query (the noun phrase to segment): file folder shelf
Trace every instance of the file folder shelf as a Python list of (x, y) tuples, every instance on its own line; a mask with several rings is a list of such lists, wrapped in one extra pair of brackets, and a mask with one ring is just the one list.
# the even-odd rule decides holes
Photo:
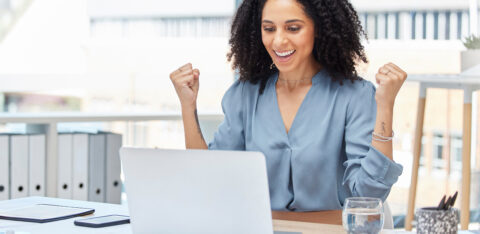
[[(53, 197), (57, 197), (57, 185), (58, 141), (57, 124), (68, 122), (101, 122), (124, 121), (181, 121), (181, 114), (178, 112), (142, 113), (71, 113), (10, 113), (0, 114), (0, 123), (25, 123), (28, 127), (42, 129), (41, 133), (44, 133), (46, 137), (46, 176), (45, 180), (46, 196)], [(216, 112), (210, 113), (201, 113), (199, 116), (200, 121), (208, 123), (220, 123), (223, 119), (223, 114)], [(1, 161), (1, 152), (0, 159)]]

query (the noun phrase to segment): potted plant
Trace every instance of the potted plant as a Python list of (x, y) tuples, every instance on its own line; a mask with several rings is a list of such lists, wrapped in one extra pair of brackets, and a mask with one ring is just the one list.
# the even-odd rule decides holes
[(461, 70), (462, 72), (478, 64), (480, 64), (480, 37), (473, 35), (466, 37), (463, 42), (464, 46), (468, 49), (466, 51), (462, 51), (461, 54)]

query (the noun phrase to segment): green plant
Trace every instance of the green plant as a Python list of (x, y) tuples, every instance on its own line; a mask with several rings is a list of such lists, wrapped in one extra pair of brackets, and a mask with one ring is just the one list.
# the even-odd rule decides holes
[(466, 37), (464, 41), (463, 42), (464, 46), (468, 49), (480, 49), (480, 37), (473, 35), (469, 35), (471, 36)]

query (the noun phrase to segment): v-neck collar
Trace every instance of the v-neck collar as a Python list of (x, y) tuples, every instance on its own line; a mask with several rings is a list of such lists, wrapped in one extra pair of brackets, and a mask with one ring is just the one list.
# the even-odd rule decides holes
[(290, 127), (290, 130), (287, 132), (279, 106), (277, 93), (276, 84), (278, 80), (279, 75), (278, 71), (273, 77), (271, 85), (272, 87), (274, 103), (276, 111), (276, 116), (278, 116), (277, 120), (281, 125), (283, 132), (283, 133), (289, 141), (290, 143), (290, 136), (294, 134), (292, 133), (295, 129), (296, 124), (299, 120), (298, 119), (302, 117), (302, 113), (304, 112), (304, 106), (305, 104), (308, 100), (311, 92), (315, 85), (318, 83), (322, 73), (326, 70), (322, 69), (312, 77), (312, 84), (307, 93), (303, 99), (297, 111)]

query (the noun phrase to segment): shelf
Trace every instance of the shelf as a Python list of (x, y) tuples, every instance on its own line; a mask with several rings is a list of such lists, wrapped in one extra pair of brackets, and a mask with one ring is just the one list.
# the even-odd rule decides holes
[[(44, 113), (40, 112), (38, 113), (6, 113), (0, 114), (0, 123), (27, 123), (27, 132), (38, 133), (44, 133), (46, 136), (46, 165), (47, 169), (46, 182), (46, 192), (48, 197), (56, 197), (57, 193), (56, 189), (57, 177), (58, 148), (57, 141), (58, 139), (57, 124), (65, 122), (100, 122), (123, 121), (178, 121), (183, 119), (180, 112), (160, 112), (138, 113), (127, 113), (123, 112), (113, 113), (97, 113), (75, 112), (56, 112)], [(206, 126), (217, 126), (223, 119), (223, 114), (216, 112), (205, 112), (198, 115), (200, 119)]]

